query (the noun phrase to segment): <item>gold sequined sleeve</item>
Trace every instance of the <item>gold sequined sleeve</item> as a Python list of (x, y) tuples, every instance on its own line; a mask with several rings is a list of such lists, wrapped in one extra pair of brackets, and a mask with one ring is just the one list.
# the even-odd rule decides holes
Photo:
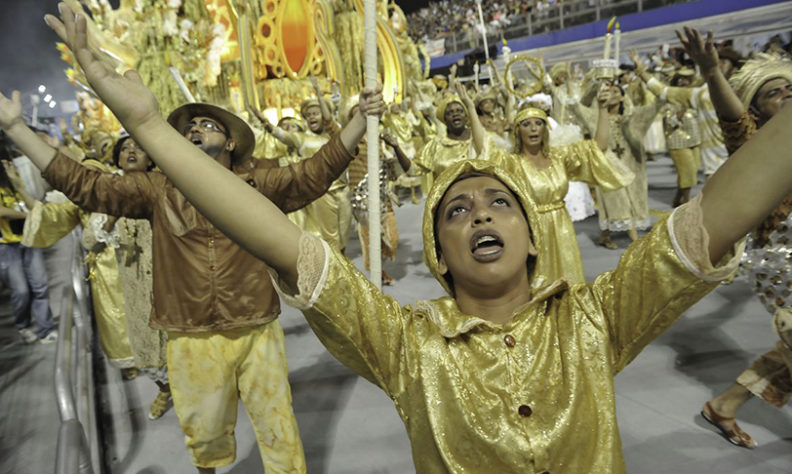
[(403, 371), (405, 355), (405, 329), (410, 313), (394, 299), (382, 293), (348, 260), (322, 240), (307, 233), (303, 233), (299, 245), (297, 289), (289, 289), (273, 275), (275, 287), (285, 302), (303, 311), (308, 323), (322, 343), (335, 358), (391, 395), (402, 392), (407, 374)]
[(736, 123), (720, 119), (719, 121), (723, 134), (724, 142), (728, 151), (729, 155), (731, 155), (752, 137), (757, 131), (756, 122), (747, 111), (744, 111)]
[(418, 152), (412, 162), (413, 166), (410, 170), (415, 174), (432, 174), (434, 167), (434, 162), (433, 158), (437, 151), (437, 141), (433, 139), (426, 143), (422, 149)]
[(744, 247), (744, 239), (736, 244), (732, 250), (715, 267), (711, 264), (708, 251), (709, 237), (703, 225), (703, 217), (700, 206), (701, 193), (695, 199), (676, 209), (670, 217), (658, 222), (649, 234), (633, 243), (623, 254), (616, 269), (601, 275), (590, 286), (599, 303), (613, 347), (612, 360), (614, 371), (620, 371), (650, 342), (667, 329), (690, 307), (736, 270)]
[(605, 191), (614, 191), (630, 184), (635, 178), (634, 174), (618, 161), (609, 159), (601, 150), (594, 140), (582, 140), (567, 146), (553, 147), (550, 152), (556, 154), (564, 162), (570, 181), (581, 181), (601, 187)]
[(662, 100), (676, 105), (680, 105), (686, 107), (694, 107), (694, 95), (698, 88), (688, 87), (675, 87), (664, 84), (655, 78), (651, 78), (646, 84), (647, 88), (657, 97)]
[(81, 223), (81, 209), (72, 202), (54, 203), (43, 203), (37, 201), (25, 223), (22, 244), (29, 247), (38, 248), (49, 247), (71, 232), (75, 227)]

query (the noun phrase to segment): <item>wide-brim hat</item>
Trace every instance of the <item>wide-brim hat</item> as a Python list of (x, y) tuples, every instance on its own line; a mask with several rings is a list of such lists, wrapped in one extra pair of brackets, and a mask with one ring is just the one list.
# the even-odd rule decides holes
[(207, 116), (215, 119), (222, 124), (236, 144), (235, 148), (231, 153), (232, 161), (241, 163), (252, 155), (255, 144), (255, 138), (252, 130), (246, 122), (236, 115), (218, 106), (205, 103), (188, 103), (177, 108), (170, 113), (167, 120), (173, 127), (181, 133), (184, 128), (191, 119), (197, 116)]

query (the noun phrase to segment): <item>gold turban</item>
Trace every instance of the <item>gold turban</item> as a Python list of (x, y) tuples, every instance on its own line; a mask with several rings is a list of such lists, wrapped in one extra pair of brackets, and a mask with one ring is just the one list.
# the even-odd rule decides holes
[(444, 117), (446, 109), (450, 104), (456, 102), (460, 104), (468, 115), (469, 112), (459, 96), (455, 94), (448, 94), (443, 97), (437, 107), (436, 113), (436, 117), (442, 122), (444, 122)]
[(492, 100), (497, 101), (498, 97), (497, 90), (493, 87), (491, 87), (486, 90), (476, 95), (474, 102), (477, 109), (482, 101), (486, 100)]
[(543, 120), (547, 124), (548, 122), (547, 113), (542, 110), (538, 108), (529, 106), (519, 111), (515, 118), (514, 122), (515, 126), (520, 124), (523, 121), (529, 118), (538, 118)]
[(756, 59), (752, 59), (746, 62), (739, 71), (735, 72), (731, 77), (729, 81), (731, 86), (745, 107), (749, 108), (756, 94), (765, 83), (773, 79), (782, 78), (792, 83), (792, 61), (784, 60), (777, 56), (766, 54), (760, 54)]
[[(489, 161), (479, 160), (470, 160), (459, 162), (448, 168), (437, 177), (427, 196), (423, 218), (422, 229), (424, 250), (423, 255), (425, 263), (432, 274), (450, 295), (454, 294), (451, 284), (439, 271), (437, 250), (439, 246), (435, 233), (435, 216), (438, 208), (447, 191), (457, 180), (461, 175), (472, 173), (489, 175), (500, 181), (513, 192), (520, 202), (530, 225), (538, 221), (536, 207), (531, 197), (530, 187), (523, 177), (519, 164), (514, 164), (510, 161), (495, 158)], [(540, 232), (533, 233), (525, 238), (533, 238), (534, 245), (539, 251), (542, 247)], [(540, 250), (537, 259), (542, 257)]]

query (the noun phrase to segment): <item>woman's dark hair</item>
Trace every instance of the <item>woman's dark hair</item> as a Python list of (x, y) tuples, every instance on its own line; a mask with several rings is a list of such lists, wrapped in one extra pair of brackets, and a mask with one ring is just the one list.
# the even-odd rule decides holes
[[(124, 136), (119, 139), (115, 144), (113, 149), (112, 156), (113, 162), (116, 167), (120, 169), (120, 155), (121, 149), (123, 145), (132, 136)], [(151, 171), (156, 166), (154, 162), (149, 157), (149, 163), (146, 170)]]

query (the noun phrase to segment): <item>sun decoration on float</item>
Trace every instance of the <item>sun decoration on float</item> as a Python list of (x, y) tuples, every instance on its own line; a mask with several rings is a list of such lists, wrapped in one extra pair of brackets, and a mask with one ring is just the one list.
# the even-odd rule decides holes
[(325, 15), (323, 5), (315, 0), (264, 0), (263, 5), (263, 14), (257, 21), (254, 42), (257, 49), (258, 59), (257, 75), (259, 79), (287, 77), (301, 78), (311, 74), (319, 74), (324, 71), (327, 76), (334, 77), (336, 68), (332, 61), (326, 61), (326, 52), (330, 38), (327, 26), (323, 20)]

